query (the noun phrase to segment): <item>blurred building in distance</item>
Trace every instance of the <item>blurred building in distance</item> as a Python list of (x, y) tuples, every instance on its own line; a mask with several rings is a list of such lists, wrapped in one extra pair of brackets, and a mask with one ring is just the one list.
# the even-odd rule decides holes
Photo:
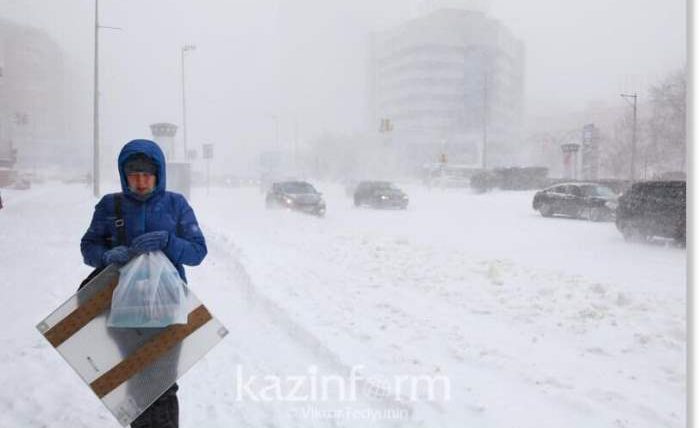
[(59, 142), (66, 138), (66, 101), (65, 68), (62, 52), (57, 43), (44, 32), (36, 29), (0, 19), (0, 162), (6, 165), (12, 156), (19, 164), (30, 165), (40, 165), (56, 163), (58, 159), (66, 157)]
[[(371, 128), (384, 133), (386, 144), (393, 147), (405, 168), (415, 169), (426, 163), (434, 162), (444, 154), (453, 162), (458, 164), (495, 166), (511, 164), (508, 150), (519, 142), (522, 118), (524, 83), (524, 46), (504, 25), (485, 14), (486, 2), (434, 0), (423, 4), (417, 17), (388, 30), (371, 34), (368, 82), (368, 95)], [(391, 125), (387, 130), (386, 119)]]

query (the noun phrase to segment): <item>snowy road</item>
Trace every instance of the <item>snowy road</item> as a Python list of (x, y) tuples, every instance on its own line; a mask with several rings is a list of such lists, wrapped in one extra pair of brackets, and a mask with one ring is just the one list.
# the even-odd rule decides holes
[[(319, 374), (346, 374), (350, 367), (362, 366), (366, 377), (378, 382), (400, 376), (442, 376), (449, 379), (450, 396), (396, 404), (411, 411), (408, 419), (378, 422), (377, 426), (582, 427), (685, 427), (685, 267), (685, 250), (661, 243), (646, 245), (624, 243), (612, 224), (542, 218), (530, 209), (532, 192), (509, 192), (475, 195), (465, 192), (406, 188), (412, 200), (408, 212), (355, 209), (340, 187), (320, 185), (329, 205), (326, 219), (287, 212), (264, 210), (263, 197), (255, 188), (215, 189), (194, 193), (192, 201), (210, 245), (210, 255), (202, 266), (188, 271), (192, 287), (233, 333), (181, 381), (182, 426), (368, 426), (367, 421), (347, 419), (325, 420), (297, 415), (306, 404), (236, 399), (236, 366), (248, 373), (290, 375), (318, 366)], [(0, 212), (0, 229), (4, 301), (19, 301), (0, 315), (6, 328), (0, 337), (3, 384), (27, 385), (18, 391), (0, 391), (0, 426), (94, 426), (111, 418), (36, 332), (33, 325), (72, 291), (89, 269), (81, 267), (78, 242), (95, 203), (85, 187), (49, 184), (24, 192), (3, 192), (7, 207)], [(347, 407), (381, 409), (392, 404), (362, 396), (356, 403), (310, 403), (321, 408)], [(54, 379), (48, 386), (39, 386), (44, 378)]]

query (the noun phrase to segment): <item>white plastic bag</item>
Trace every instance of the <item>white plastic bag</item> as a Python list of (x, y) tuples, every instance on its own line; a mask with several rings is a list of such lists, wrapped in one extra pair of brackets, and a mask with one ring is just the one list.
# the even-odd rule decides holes
[(180, 277), (176, 269), (162, 251), (156, 251), (143, 254), (133, 259), (120, 269), (119, 282), (113, 293), (111, 309), (107, 323), (108, 327), (125, 327), (134, 328), (165, 327), (172, 324), (186, 324), (188, 315), (186, 304), (185, 283)]

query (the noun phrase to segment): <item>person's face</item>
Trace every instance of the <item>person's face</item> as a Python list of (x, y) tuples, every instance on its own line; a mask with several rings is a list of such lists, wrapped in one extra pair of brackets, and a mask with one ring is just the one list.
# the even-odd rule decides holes
[(127, 178), (128, 184), (130, 189), (140, 195), (145, 195), (151, 192), (155, 188), (156, 182), (156, 176), (153, 174), (142, 172), (133, 173), (127, 174)]

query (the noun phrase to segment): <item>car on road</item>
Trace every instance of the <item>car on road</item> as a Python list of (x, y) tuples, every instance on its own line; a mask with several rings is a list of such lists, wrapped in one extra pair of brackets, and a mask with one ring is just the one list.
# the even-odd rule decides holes
[(357, 186), (353, 195), (354, 206), (368, 206), (374, 208), (384, 208), (407, 209), (409, 199), (405, 192), (392, 183), (387, 181), (361, 181)]
[(326, 204), (321, 193), (316, 190), (310, 183), (303, 181), (284, 181), (273, 183), (267, 193), (265, 201), (267, 209), (283, 208), (316, 215), (321, 216), (325, 215), (326, 209)]
[(533, 198), (532, 207), (545, 217), (551, 217), (555, 215), (561, 215), (579, 218), (583, 218), (593, 221), (599, 221), (614, 220), (618, 196), (613, 190), (606, 186), (595, 183), (561, 183), (538, 191)]
[(28, 180), (23, 178), (19, 178), (12, 184), (11, 188), (17, 190), (27, 190), (31, 188), (31, 182)]
[(627, 240), (648, 240), (654, 237), (660, 237), (671, 238), (680, 243), (685, 243), (686, 235), (686, 181), (649, 181), (636, 183), (620, 197), (616, 215), (616, 226)]

